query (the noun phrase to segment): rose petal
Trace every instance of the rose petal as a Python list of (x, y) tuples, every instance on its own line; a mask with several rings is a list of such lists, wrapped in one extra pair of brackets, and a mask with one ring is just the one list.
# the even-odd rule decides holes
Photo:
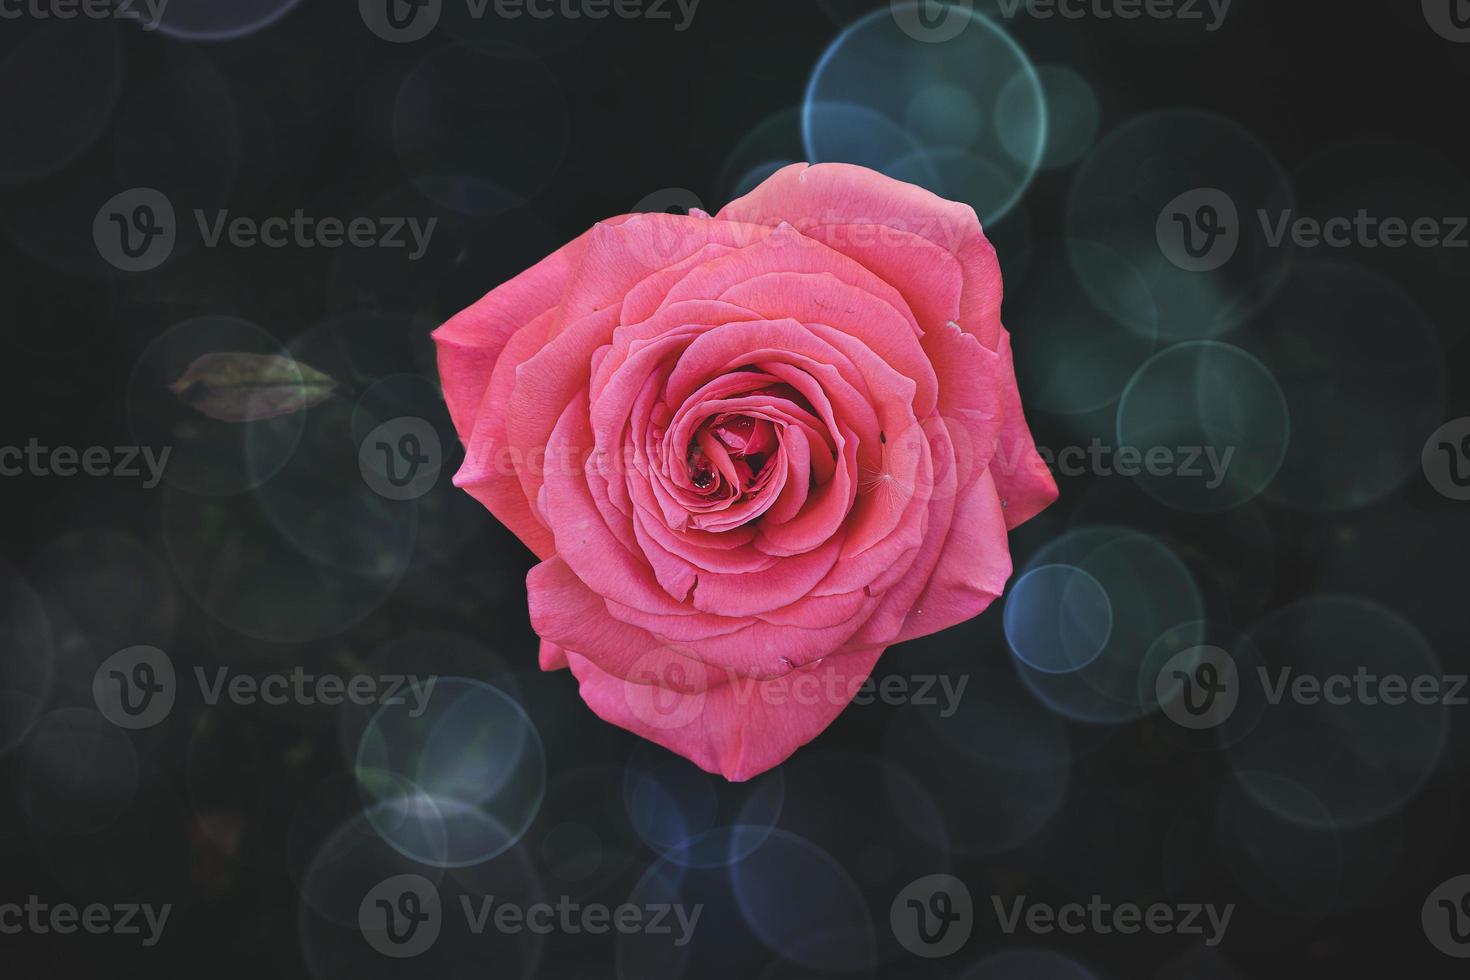
[(600, 717), (678, 753), (704, 769), (738, 783), (773, 768), (826, 729), (853, 698), (883, 651), (875, 647), (831, 654), (817, 664), (775, 680), (734, 682), (695, 693), (679, 693), (649, 682), (661, 678), (655, 668), (639, 675), (640, 684), (609, 674), (584, 657), (572, 654), (568, 657), (583, 699)]
[[(902, 291), (901, 283), (914, 281), (913, 273), (924, 260), (917, 250), (895, 247), (893, 238), (857, 234), (813, 236), (814, 229), (835, 226), (876, 226), (920, 237), (952, 255), (964, 271), (957, 318), (951, 316), (993, 350), (999, 342), (1002, 282), (994, 250), (984, 235), (972, 207), (940, 198), (924, 189), (852, 164), (826, 163), (816, 165), (796, 164), (783, 168), (745, 196), (724, 207), (717, 218), (775, 226), (788, 222), (809, 237), (820, 237), (833, 248), (858, 259)], [(887, 258), (887, 274), (864, 260)], [(936, 324), (920, 322), (926, 330)]]
[(441, 383), (454, 426), (462, 436), (473, 431), (475, 419), (493, 370), (502, 350), (516, 330), (557, 305), (572, 272), (576, 268), (591, 236), (590, 230), (497, 288), (438, 328), (432, 335), (437, 345)]

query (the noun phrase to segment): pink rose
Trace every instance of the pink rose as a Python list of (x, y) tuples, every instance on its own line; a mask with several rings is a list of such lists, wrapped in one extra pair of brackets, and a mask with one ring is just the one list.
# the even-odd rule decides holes
[(528, 575), (529, 604), (545, 670), (571, 667), (586, 703), (603, 719), (640, 734), (733, 781), (773, 768), (828, 726), (866, 680), (886, 646), (939, 631), (979, 614), (1002, 592), (1011, 570), (1007, 533), (1057, 498), (1055, 483), (1038, 459), (1022, 411), (1000, 310), (1002, 287), (997, 259), (971, 208), (853, 165), (787, 166), (717, 215), (634, 214), (603, 222), (457, 316), (435, 332), (445, 399), (468, 453), (456, 479), (543, 560)]

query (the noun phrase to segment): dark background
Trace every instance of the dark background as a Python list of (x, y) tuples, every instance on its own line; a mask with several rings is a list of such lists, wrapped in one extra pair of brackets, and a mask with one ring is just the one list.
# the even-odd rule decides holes
[[(717, 210), (750, 165), (803, 153), (791, 117), (767, 129), (755, 158), (731, 159), (745, 134), (801, 102), (814, 64), (844, 26), (880, 3), (704, 0), (685, 33), (668, 21), (468, 25), (468, 34), (538, 52), (452, 62), (418, 98), (422, 156), (395, 146), (393, 106), (407, 80), (454, 37), (391, 45), (368, 33), (352, 4), (305, 0), (272, 25), (241, 38), (200, 42), (106, 22), (0, 21), (0, 264), (5, 276), (5, 445), (175, 445), (175, 472), (224, 495), (106, 478), (5, 477), (6, 643), (0, 752), (0, 900), (170, 901), (175, 907), (162, 943), (146, 951), (126, 937), (0, 937), (0, 970), (13, 977), (651, 977), (676, 973), (607, 937), (551, 937), (536, 956), (516, 944), (441, 940), (433, 962), (373, 959), (352, 932), (300, 911), (319, 849), (358, 813), (349, 760), (364, 720), (319, 707), (208, 708), (188, 692), (164, 725), (125, 737), (84, 724), (94, 666), (124, 646), (156, 644), (181, 668), (230, 664), (236, 671), (393, 669), (483, 678), (517, 697), (545, 743), (547, 798), (522, 843), (466, 888), (517, 894), (533, 880), (586, 901), (621, 902), (659, 855), (621, 802), (629, 772), (659, 771), (682, 802), (717, 800), (720, 823), (733, 819), (751, 787), (729, 787), (590, 714), (567, 673), (539, 675), (523, 590), (532, 555), (447, 479), (414, 505), (388, 509), (360, 485), (356, 444), (367, 416), (422, 415), (454, 439), (436, 392), (430, 329), (594, 222), (678, 187)], [(840, 895), (792, 859), (756, 867), (792, 905), (771, 913), (813, 927), (855, 895), (867, 904), (878, 954), (868, 970), (834, 974), (803, 969), (752, 934), (720, 870), (693, 871), (680, 893), (707, 908), (683, 976), (957, 976), (1004, 946), (1062, 951), (1100, 979), (1464, 975), (1424, 939), (1419, 906), (1440, 881), (1470, 871), (1463, 804), (1466, 710), (1451, 708), (1446, 746), (1417, 789), (1377, 821), (1310, 832), (1254, 807), (1233, 785), (1229, 755), (1180, 734), (1158, 715), (1111, 726), (1045, 721), (1012, 670), (998, 604), (977, 620), (888, 654), (878, 672), (970, 674), (971, 701), (921, 758), (905, 738), (918, 706), (855, 706), (780, 770), (783, 831), (826, 851), (851, 879)], [(1387, 152), (1410, 189), (1428, 159), (1436, 207), (1470, 200), (1463, 108), (1470, 48), (1435, 36), (1418, 5), (1236, 1), (1221, 31), (1090, 19), (1010, 24), (1033, 61), (1070, 66), (1094, 85), (1104, 135), (1136, 115), (1177, 106), (1209, 110), (1249, 128), (1290, 172), (1329, 148), (1368, 138), (1415, 146), (1415, 155)], [(1117, 476), (1065, 478), (1057, 507), (1013, 536), (1017, 567), (1063, 531), (1094, 523), (1136, 527), (1182, 556), (1221, 644), (1298, 598), (1327, 593), (1362, 596), (1410, 623), (1448, 671), (1467, 669), (1466, 504), (1443, 499), (1416, 470), (1358, 507), (1287, 507), (1265, 498), (1223, 515), (1170, 511)], [(1466, 261), (1358, 253), (1350, 257), (1389, 277), (1416, 302), (1432, 333), (1390, 316), (1324, 323), (1280, 356), (1319, 383), (1302, 389), (1348, 430), (1329, 446), (1292, 441), (1291, 455), (1341, 466), (1360, 418), (1357, 376), (1431, 336), (1444, 392), (1408, 457), (1439, 423), (1470, 413), (1465, 381)], [(209, 346), (288, 351), (342, 383), (335, 401), (296, 418), (295, 449), (281, 455), (184, 414), (160, 386)], [(1046, 900), (1237, 902), (1234, 923), (1219, 950), (1174, 936), (1003, 937), (992, 927), (991, 893)], [(390, 251), (202, 248), (183, 217), (194, 206), (246, 215), (391, 215), (440, 218), (429, 253), (416, 263)], [(1008, 278), (1007, 326), (1020, 337), (1029, 326), (1013, 312), (1057, 260), (1074, 166), (1040, 174), (1015, 215), (990, 229)], [(961, 954), (931, 964), (904, 953), (888, 934), (887, 904), (910, 879), (949, 869), (976, 895), (978, 930)], [(159, 269), (130, 276), (105, 265), (92, 242), (92, 218), (105, 200), (136, 185), (164, 190), (181, 214), (179, 247)], [(955, 745), (995, 736), (1023, 756), (1031, 726), (1062, 734), (1059, 769), (1044, 780), (993, 757), (971, 769)], [(479, 178), (461, 188), (476, 215), (435, 204), (411, 179), (437, 155)], [(1057, 447), (1110, 427), (1030, 409), (1038, 443)], [(1351, 635), (1316, 660), (1356, 668)], [(1371, 663), (1396, 663), (1400, 652), (1360, 637)], [(17, 608), (37, 601), (47, 614), (43, 640)], [(1306, 303), (1282, 319), (1339, 316), (1329, 305)], [(1404, 375), (1405, 412), (1422, 410), (1424, 390)], [(26, 679), (35, 656), (50, 660), (44, 685)], [(1316, 189), (1308, 170), (1296, 179), (1303, 203)], [(1330, 781), (1358, 778), (1323, 758)]]

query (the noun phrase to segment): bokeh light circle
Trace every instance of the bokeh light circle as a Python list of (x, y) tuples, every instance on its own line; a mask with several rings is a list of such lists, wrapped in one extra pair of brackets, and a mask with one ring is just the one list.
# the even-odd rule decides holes
[(1454, 682), (1445, 679), (1439, 659), (1413, 625), (1379, 604), (1351, 596), (1320, 594), (1275, 611), (1246, 634), (1261, 656), (1263, 668), (1245, 682), (1259, 685), (1269, 701), (1253, 731), (1227, 748), (1237, 781), (1263, 806), (1292, 823), (1329, 829), (1362, 826), (1395, 813), (1419, 792), (1443, 756), (1451, 720), (1445, 699)]
[(802, 141), (802, 111), (798, 106), (779, 110), (763, 119), (740, 137), (721, 164), (715, 183), (716, 197), (705, 210), (713, 212), (723, 205), (747, 193), (772, 174), (783, 167), (799, 161), (804, 157)]
[(1095, 976), (1075, 960), (1056, 952), (1036, 949), (1018, 948), (990, 954), (961, 975), (961, 980), (1096, 980)]
[[(1255, 224), (1257, 211), (1278, 214), (1292, 208), (1292, 190), (1283, 168), (1258, 138), (1238, 124), (1212, 113), (1171, 109), (1134, 118), (1107, 134), (1080, 163), (1069, 195), (1066, 224), (1073, 268), (1098, 307), (1131, 328), (1175, 340), (1218, 336), (1234, 327), (1268, 298), (1288, 271), (1292, 253), (1289, 241), (1275, 248)], [(1207, 245), (1217, 267), (1202, 271), (1181, 265), (1186, 254), (1162, 248), (1159, 225), (1178, 216), (1190, 237), (1190, 247)], [(1132, 278), (1118, 279), (1114, 263), (1077, 247), (1078, 242), (1093, 242), (1108, 249), (1102, 256), (1117, 256), (1141, 278), (1147, 292), (1140, 292)], [(1200, 229), (1187, 227), (1197, 214), (1196, 200), (1224, 225), (1219, 234), (1204, 238)], [(1226, 221), (1228, 210), (1235, 211), (1235, 221)]]
[(301, 0), (169, 0), (157, 27), (161, 33), (184, 40), (205, 41), (229, 41), (242, 39), (265, 29), (288, 14)]
[(393, 119), (393, 142), (401, 163), (422, 195), (447, 208), (468, 215), (491, 216), (516, 207), (545, 186), (562, 162), (568, 138), (566, 103), (555, 77), (537, 57), (513, 45), (485, 38), (458, 42), (440, 48), (416, 65), (398, 93)]
[[(1063, 247), (1087, 256), (1089, 260), (1111, 269), (1115, 284), (1131, 283), (1140, 303), (1152, 302), (1141, 277), (1124, 260), (1101, 245), (1088, 241), (1046, 248), (1026, 279), (1018, 283), (1009, 268), (1005, 268), (1007, 317), (1026, 326), (1012, 335), (1015, 365), (1022, 388), (1027, 394), (1027, 405), (1058, 414), (1077, 415), (1097, 411), (1116, 402), (1139, 366), (1155, 351), (1155, 336), (1125, 327), (1096, 307), (1078, 282)], [(1002, 234), (1009, 223), (1025, 211), (1018, 210), (1000, 226)], [(1003, 267), (1008, 252), (1000, 251)]]
[(810, 162), (839, 161), (859, 164), (920, 185), (943, 197), (973, 205), (983, 225), (1003, 217), (1026, 191), (1042, 163), (1047, 133), (1047, 108), (1040, 79), (1027, 56), (1009, 35), (992, 20), (975, 12), (950, 11), (969, 22), (949, 39), (922, 41), (904, 32), (898, 12), (884, 8), (854, 22), (829, 46), (811, 76), (803, 109), (803, 139)]
[(10, 135), (0, 149), (0, 185), (31, 181), (61, 169), (85, 152), (103, 132), (118, 102), (124, 63), (116, 27), (112, 23), (83, 20), (66, 23), (56, 20), (44, 22), (32, 30), (22, 30), (15, 20), (7, 18), (7, 42), (0, 45), (0, 88), (11, 93), (28, 92), (30, 97), (13, 96), (0, 107), (0, 130)]
[(1271, 501), (1308, 511), (1339, 512), (1371, 505), (1398, 489), (1420, 471), (1423, 446), (1428, 435), (1443, 422), (1447, 383), (1444, 354), (1435, 330), (1417, 302), (1401, 286), (1370, 267), (1336, 261), (1300, 261), (1272, 303), (1242, 330), (1240, 342), (1258, 356), (1279, 383), (1292, 420), (1292, 447), (1266, 494)]
[(1134, 479), (1151, 496), (1170, 507), (1191, 512), (1211, 512), (1233, 509), (1261, 494), (1276, 476), (1285, 459), (1292, 436), (1292, 418), (1280, 385), (1270, 371), (1257, 359), (1238, 348), (1212, 341), (1182, 343), (1159, 353), (1139, 368), (1123, 393), (1117, 409), (1118, 449), (1132, 449), (1138, 456)]
[(385, 704), (365, 730), (356, 757), (356, 773), (364, 794), (376, 804), (370, 808), (375, 829), (392, 845), (422, 863), (441, 867), (462, 867), (482, 863), (508, 850), (520, 840), (541, 808), (546, 782), (546, 762), (540, 734), (519, 704), (498, 689), (483, 682), (462, 678), (438, 678), (425, 704)]
[(876, 929), (871, 911), (847, 871), (829, 853), (810, 841), (784, 830), (775, 831), (744, 861), (731, 867), (731, 882), (742, 914), (756, 936), (774, 952), (809, 969), (836, 973), (869, 970), (876, 964)]
[[(896, 758), (854, 753), (818, 752), (801, 755), (786, 765), (786, 795), (778, 829), (821, 844), (822, 850), (845, 869), (874, 922), (886, 925), (893, 896), (915, 878), (950, 866), (951, 837), (939, 801)], [(890, 929), (880, 928), (876, 934), (876, 958), (885, 964), (905, 954)], [(934, 707), (904, 706), (899, 712), (932, 716)]]
[(1047, 673), (1065, 673), (1083, 668), (1098, 656), (1106, 646), (1112, 630), (1112, 608), (1106, 592), (1096, 579), (1084, 570), (1061, 564), (1033, 567), (1014, 582), (1007, 597), (1004, 612), (1004, 627), (1012, 653), (1031, 668)]
[(1260, 905), (1277, 914), (1303, 919), (1319, 919), (1334, 908), (1345, 873), (1343, 847), (1326, 807), (1305, 788), (1286, 777), (1270, 773), (1250, 773), (1249, 783), (1299, 814), (1309, 815), (1308, 826), (1285, 822), (1275, 813), (1262, 807), (1238, 781), (1221, 787), (1216, 812), (1216, 834), (1224, 865), (1233, 879)]
[[(1295, 166), (1292, 176), (1299, 191), (1300, 213), (1320, 222), (1371, 220), (1366, 233), (1349, 235), (1347, 244), (1331, 249), (1332, 258), (1365, 266), (1393, 281), (1422, 308), (1448, 348), (1470, 334), (1470, 292), (1461, 287), (1470, 276), (1470, 248), (1452, 246), (1446, 238), (1465, 239), (1464, 230), (1455, 236), (1456, 216), (1470, 215), (1470, 189), (1460, 164), (1427, 145), (1379, 136), (1361, 136), (1321, 149)], [(1394, 217), (1411, 227), (1426, 222), (1431, 240), (1440, 243), (1431, 248), (1411, 247), (1390, 247), (1382, 223)]]
[(26, 573), (31, 585), (53, 611), (62, 614), (70, 631), (84, 639), (92, 654), (104, 657), (124, 648), (144, 644), (167, 648), (177, 622), (180, 603), (179, 593), (164, 563), (139, 538), (117, 531), (78, 529), (68, 531), (47, 543), (28, 562)]
[[(262, 513), (259, 503), (248, 493), (227, 497), (201, 497), (168, 487), (163, 492), (163, 535), (169, 560), (182, 586), (196, 603), (230, 631), (249, 637), (276, 642), (301, 642), (329, 637), (361, 621), (382, 603), (402, 580), (413, 544), (412, 533), (393, 539), (387, 550), (373, 551), (374, 559), (355, 569), (317, 561), (302, 550), (302, 542), (288, 537)], [(359, 553), (372, 542), (358, 544)]]
[[(947, 713), (916, 705), (906, 706), (891, 723), (884, 737), (884, 758), (891, 763), (884, 771), (885, 798), (910, 832), (931, 845), (968, 853), (991, 854), (1009, 851), (1036, 836), (1057, 813), (1069, 789), (1072, 754), (1063, 721), (1029, 694), (1011, 670), (967, 669), (965, 689)], [(914, 869), (910, 877), (941, 867), (936, 860), (929, 869)]]
[(1095, 724), (1119, 724), (1143, 716), (1149, 708), (1140, 698), (1136, 678), (1152, 643), (1172, 628), (1203, 619), (1203, 603), (1191, 572), (1171, 549), (1150, 535), (1122, 527), (1094, 526), (1071, 530), (1049, 542), (1026, 563), (1026, 569), (1061, 563), (1087, 572), (1106, 591), (1113, 613), (1113, 627), (1103, 652), (1083, 668), (1067, 673), (1045, 673), (1018, 661), (1015, 666), (1022, 681), (1043, 703), (1068, 718)]
[[(1061, 65), (1040, 65), (1036, 70), (1046, 99), (1048, 130), (1041, 168), (1047, 170), (1059, 169), (1075, 163), (1090, 149), (1097, 137), (1101, 123), (1101, 109), (1096, 91), (1088, 81), (1072, 69)], [(1024, 115), (1025, 95), (1014, 91), (1020, 76), (1010, 82), (1001, 99), (1002, 113)], [(1017, 135), (1024, 133), (1024, 121), (1018, 120), (1014, 125), (1001, 129), (1009, 151), (1019, 157), (1025, 153), (1029, 142), (1017, 144)]]
[(778, 822), (785, 798), (785, 775), (780, 768), (745, 784), (732, 785), (682, 762), (653, 761), (640, 751), (627, 766), (622, 793), (628, 819), (644, 842), (676, 865), (714, 869), (740, 862), (761, 844)]
[(22, 749), (25, 768), (24, 804), (33, 828), (44, 834), (86, 835), (102, 830), (130, 808), (139, 789), (140, 761), (128, 735), (95, 711), (81, 708), (60, 708), (42, 717), (30, 733)]
[[(494, 964), (489, 974), (500, 980), (528, 980), (537, 974), (548, 937), (527, 927), (514, 932), (495, 929), (492, 918), (477, 932), (466, 918), (466, 908), (474, 916), (493, 914), (504, 904), (526, 908), (549, 900), (542, 882), (525, 848), (513, 848), (494, 861), (454, 871), (412, 860), (383, 839), (376, 828), (389, 818), (370, 805), (366, 811), (347, 816), (326, 838), (301, 878), (296, 925), (304, 961), (314, 980), (387, 980), (403, 976), (406, 963), (411, 975), (446, 977), (486, 975), (486, 963)], [(364, 907), (377, 898), (395, 896), (399, 884), (411, 881), (425, 901), (421, 909), (436, 908), (439, 917), (426, 920), (432, 939), (410, 959), (390, 957), (368, 940)]]
[(0, 656), (0, 757), (18, 745), (41, 715), (49, 699), (55, 670), (52, 628), (40, 599), (17, 570), (0, 559), (0, 636), (5, 655)]

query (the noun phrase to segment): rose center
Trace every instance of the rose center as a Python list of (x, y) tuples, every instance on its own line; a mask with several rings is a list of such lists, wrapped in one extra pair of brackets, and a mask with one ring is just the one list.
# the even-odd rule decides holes
[(743, 493), (750, 491), (763, 474), (777, 445), (776, 427), (768, 420), (742, 415), (719, 415), (703, 423), (696, 432), (687, 452), (691, 483), (699, 491), (715, 491), (724, 483)]

